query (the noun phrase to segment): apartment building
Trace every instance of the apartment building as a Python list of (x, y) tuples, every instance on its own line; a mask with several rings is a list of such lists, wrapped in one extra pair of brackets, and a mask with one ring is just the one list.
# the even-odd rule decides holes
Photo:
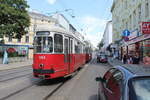
[(150, 33), (146, 34), (142, 33), (141, 30), (141, 23), (144, 22), (150, 22), (150, 0), (114, 0), (113, 3), (111, 10), (112, 14), (112, 18), (113, 32), (113, 42), (115, 42), (118, 38), (121, 39), (122, 39), (122, 34), (125, 29), (129, 30), (130, 31), (130, 35), (126, 38), (128, 38), (127, 41), (122, 41), (124, 42), (120, 49), (121, 49), (122, 55), (125, 53), (127, 53), (129, 54), (133, 52), (137, 52), (140, 54), (141, 58), (146, 55), (146, 51), (147, 53), (150, 49)]

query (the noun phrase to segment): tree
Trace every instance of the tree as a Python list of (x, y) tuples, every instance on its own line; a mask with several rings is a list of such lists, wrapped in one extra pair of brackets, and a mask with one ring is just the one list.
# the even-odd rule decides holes
[(100, 42), (99, 42), (97, 46), (99, 49), (100, 51), (101, 47), (103, 47), (103, 45), (104, 45), (102, 41)]
[(29, 27), (30, 23), (30, 19), (27, 9), (28, 8), (30, 7), (27, 5), (27, 1), (23, 0), (0, 0), (0, 36), (2, 39), (5, 35), (6, 37), (9, 36), (13, 36), (11, 37), (20, 39), (22, 36), (22, 35), (26, 34), (26, 29)]

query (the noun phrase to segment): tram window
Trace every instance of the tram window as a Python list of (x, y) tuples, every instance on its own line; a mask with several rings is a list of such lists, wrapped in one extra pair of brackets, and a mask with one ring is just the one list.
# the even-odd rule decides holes
[(53, 43), (51, 42), (53, 42), (51, 37), (43, 37), (43, 49), (42, 49), (44, 53), (51, 53), (53, 50)]
[(55, 34), (54, 37), (54, 52), (57, 53), (62, 53), (63, 51), (63, 36), (59, 34)]
[(49, 52), (52, 52), (53, 50), (53, 42), (52, 37), (48, 37), (48, 40)]
[(73, 41), (71, 40), (70, 52), (72, 55), (73, 51)]
[(42, 41), (42, 37), (37, 37), (37, 39), (36, 44), (37, 42), (36, 48), (36, 52), (39, 53), (40, 53), (42, 49), (42, 44), (41, 46)]
[(65, 50), (64, 50), (66, 55), (67, 53), (68, 55), (68, 48), (69, 50), (68, 45), (68, 39), (65, 39)]
[(36, 37), (34, 40), (34, 48), (35, 46), (34, 51), (37, 53), (51, 53), (53, 50), (53, 42), (52, 37)]

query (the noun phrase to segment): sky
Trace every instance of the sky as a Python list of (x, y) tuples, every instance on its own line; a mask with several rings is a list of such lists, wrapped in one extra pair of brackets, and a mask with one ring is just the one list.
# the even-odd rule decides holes
[[(97, 47), (97, 44), (101, 41), (104, 31), (107, 21), (111, 20), (112, 15), (111, 14), (110, 10), (112, 5), (113, 0), (27, 0), (27, 2), (30, 7), (29, 9), (33, 11), (37, 11), (44, 14), (52, 14), (57, 11), (58, 12), (60, 11), (69, 21), (76, 29), (84, 35), (85, 35), (88, 40), (90, 40), (94, 47)], [(68, 11), (66, 12), (62, 12), (66, 9), (72, 9)], [(74, 18), (70, 16), (75, 16)]]

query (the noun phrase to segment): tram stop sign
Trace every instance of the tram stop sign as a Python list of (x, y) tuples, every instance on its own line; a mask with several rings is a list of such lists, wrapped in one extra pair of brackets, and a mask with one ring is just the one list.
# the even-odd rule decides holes
[(122, 34), (124, 37), (128, 37), (130, 35), (130, 31), (126, 29), (125, 29)]

